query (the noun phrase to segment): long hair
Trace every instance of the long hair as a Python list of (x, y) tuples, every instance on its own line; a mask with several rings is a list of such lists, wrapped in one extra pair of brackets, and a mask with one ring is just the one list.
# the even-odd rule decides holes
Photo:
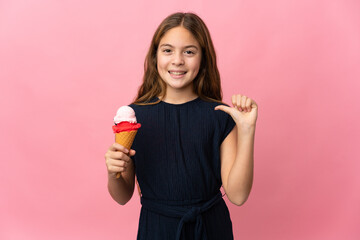
[(143, 82), (138, 91), (138, 95), (135, 99), (134, 104), (144, 105), (160, 103), (161, 99), (155, 102), (149, 103), (150, 100), (158, 96), (165, 96), (166, 92), (166, 83), (161, 78), (157, 70), (157, 52), (160, 41), (166, 32), (175, 27), (181, 26), (190, 31), (201, 47), (202, 54), (199, 72), (193, 81), (193, 88), (195, 93), (202, 99), (209, 101), (222, 102), (222, 93), (220, 81), (220, 75), (217, 67), (215, 50), (211, 39), (209, 31), (202, 19), (193, 13), (183, 13), (179, 12), (171, 15), (164, 19), (155, 32), (149, 49), (144, 62), (144, 71)]

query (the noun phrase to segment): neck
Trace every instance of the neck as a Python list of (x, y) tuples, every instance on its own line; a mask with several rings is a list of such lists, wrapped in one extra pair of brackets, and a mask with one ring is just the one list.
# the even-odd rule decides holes
[(199, 96), (192, 91), (187, 93), (185, 93), (181, 91), (172, 91), (168, 89), (167, 90), (166, 94), (164, 97), (160, 96), (158, 97), (163, 101), (168, 103), (177, 104), (181, 104), (195, 99)]

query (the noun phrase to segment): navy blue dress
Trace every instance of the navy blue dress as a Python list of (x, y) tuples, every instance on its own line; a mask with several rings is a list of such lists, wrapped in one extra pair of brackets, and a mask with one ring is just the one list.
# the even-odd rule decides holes
[[(162, 101), (154, 105), (129, 105), (134, 109), (138, 122), (142, 124), (135, 138), (132, 148), (136, 150), (136, 154), (133, 158), (135, 167), (135, 171), (142, 193), (141, 201), (142, 205), (140, 215), (137, 239), (142, 240), (206, 239), (211, 240), (219, 239), (226, 240), (233, 239), (232, 224), (228, 209), (222, 197), (220, 190), (222, 183), (220, 169), (220, 145), (236, 124), (229, 114), (219, 110), (215, 112), (214, 107), (221, 103), (203, 101), (200, 97), (182, 104), (171, 104)], [(157, 101), (155, 97), (152, 101)]]

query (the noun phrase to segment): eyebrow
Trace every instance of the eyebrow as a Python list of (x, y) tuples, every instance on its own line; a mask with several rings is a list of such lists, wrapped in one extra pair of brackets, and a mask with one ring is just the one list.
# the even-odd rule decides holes
[[(161, 47), (165, 47), (165, 46), (173, 48), (175, 47), (170, 44), (163, 44), (159, 46)], [(183, 48), (193, 48), (198, 49), (198, 47), (194, 45), (188, 45)]]

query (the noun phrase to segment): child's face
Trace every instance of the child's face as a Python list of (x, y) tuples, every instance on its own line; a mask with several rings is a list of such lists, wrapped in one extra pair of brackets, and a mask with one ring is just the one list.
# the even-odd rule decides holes
[(199, 71), (201, 60), (201, 48), (198, 42), (188, 30), (182, 27), (176, 27), (169, 30), (161, 39), (157, 52), (157, 69), (161, 78), (164, 80), (167, 85), (167, 90), (186, 90), (193, 91), (192, 82), (197, 75)]

